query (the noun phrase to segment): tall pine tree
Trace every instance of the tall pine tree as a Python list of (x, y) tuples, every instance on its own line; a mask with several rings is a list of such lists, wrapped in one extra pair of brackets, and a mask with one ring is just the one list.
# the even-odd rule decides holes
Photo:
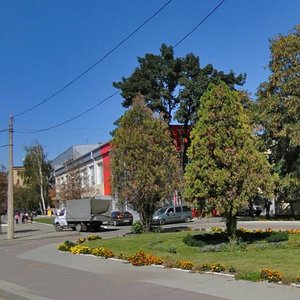
[(270, 167), (265, 156), (255, 148), (255, 142), (248, 117), (244, 111), (241, 102), (241, 93), (231, 90), (224, 82), (218, 85), (211, 85), (209, 91), (203, 95), (198, 115), (199, 119), (191, 133), (191, 145), (188, 151), (189, 163), (186, 170), (185, 179), (185, 200), (204, 205), (208, 210), (214, 207), (226, 217), (226, 226), (229, 236), (234, 238), (236, 234), (238, 209), (246, 205), (251, 199), (259, 194), (268, 195), (272, 189), (272, 179), (270, 173)]

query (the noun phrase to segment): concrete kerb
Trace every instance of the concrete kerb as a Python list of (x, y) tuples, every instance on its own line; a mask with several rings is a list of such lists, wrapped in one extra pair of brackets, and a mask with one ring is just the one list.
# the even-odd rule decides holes
[(0, 281), (0, 296), (6, 298), (4, 299), (17, 300), (49, 300), (51, 299), (41, 296), (39, 296), (35, 294), (27, 288), (19, 285), (1, 280)]

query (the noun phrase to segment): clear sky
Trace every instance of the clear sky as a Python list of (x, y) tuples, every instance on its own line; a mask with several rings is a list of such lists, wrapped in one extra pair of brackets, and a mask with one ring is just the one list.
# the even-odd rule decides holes
[[(104, 55), (160, 8), (167, 0), (6, 0), (0, 0), (0, 130), (7, 128), (9, 113), (17, 114), (37, 104), (65, 85)], [(258, 85), (268, 78), (269, 46), (269, 39), (280, 33), (285, 34), (300, 21), (300, 0), (226, 0), (224, 4), (202, 25), (187, 39), (175, 49), (175, 55), (180, 57), (192, 52), (200, 57), (201, 66), (212, 63), (215, 68), (227, 72), (231, 70), (237, 73), (247, 73), (247, 80), (244, 86), (254, 96)], [(116, 91), (112, 85), (112, 81), (119, 81), (122, 76), (129, 76), (137, 65), (137, 56), (142, 56), (146, 53), (159, 53), (161, 42), (173, 46), (221, 1), (219, 0), (173, 0), (168, 6), (118, 49), (77, 82), (43, 105), (15, 119), (14, 126), (15, 131), (23, 131), (43, 129), (67, 120), (93, 106)], [(22, 160), (25, 156), (24, 148), (37, 141), (43, 145), (51, 160), (72, 145), (80, 144), (104, 142), (109, 140), (114, 121), (123, 114), (121, 95), (117, 95), (82, 117), (65, 125), (49, 131), (28, 134), (14, 133), (14, 165), (22, 165)], [(0, 164), (7, 166), (8, 149), (3, 146), (0, 150)], [(0, 132), (0, 145), (8, 144), (8, 132)]]

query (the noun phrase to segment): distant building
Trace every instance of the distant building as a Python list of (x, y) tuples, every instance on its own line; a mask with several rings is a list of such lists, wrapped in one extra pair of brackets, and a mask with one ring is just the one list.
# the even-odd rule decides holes
[(13, 167), (13, 185), (19, 187), (23, 187), (25, 185), (24, 182), (24, 177), (25, 167), (21, 166), (17, 166)]
[(111, 196), (111, 187), (110, 180), (111, 176), (110, 165), (110, 159), (109, 154), (112, 146), (108, 143), (98, 145), (79, 145), (70, 147), (51, 162), (54, 172), (56, 189), (56, 197), (59, 201), (61, 185), (67, 180), (68, 168), (72, 167), (88, 175), (88, 184), (93, 192), (88, 196)]

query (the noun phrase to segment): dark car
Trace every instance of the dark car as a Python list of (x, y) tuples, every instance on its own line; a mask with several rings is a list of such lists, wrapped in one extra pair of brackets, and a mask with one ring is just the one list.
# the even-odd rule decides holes
[(109, 224), (112, 225), (117, 226), (122, 224), (125, 225), (132, 225), (133, 223), (133, 217), (131, 213), (127, 211), (121, 212), (123, 211), (112, 211), (111, 214), (110, 221), (109, 219)]
[(243, 216), (260, 216), (260, 215), (262, 212), (262, 208), (258, 205), (253, 205), (253, 208), (249, 207), (239, 210), (238, 215)]

